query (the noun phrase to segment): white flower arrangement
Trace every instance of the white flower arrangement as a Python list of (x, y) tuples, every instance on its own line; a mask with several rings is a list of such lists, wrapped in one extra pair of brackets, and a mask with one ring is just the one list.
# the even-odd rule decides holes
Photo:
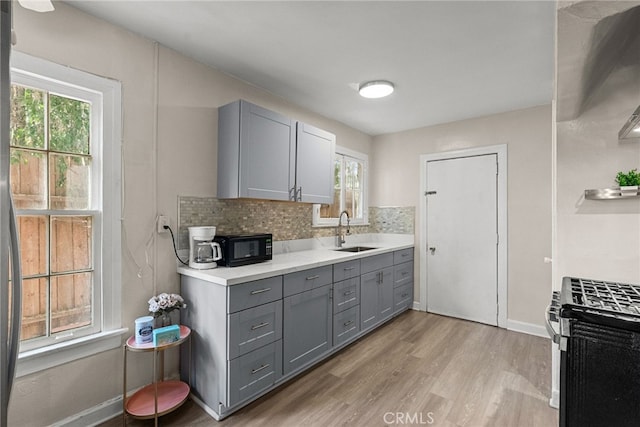
[(153, 314), (154, 318), (161, 316), (165, 313), (168, 313), (175, 310), (187, 307), (182, 297), (177, 294), (172, 294), (162, 293), (158, 295), (153, 297), (148, 301), (149, 305), (149, 312)]

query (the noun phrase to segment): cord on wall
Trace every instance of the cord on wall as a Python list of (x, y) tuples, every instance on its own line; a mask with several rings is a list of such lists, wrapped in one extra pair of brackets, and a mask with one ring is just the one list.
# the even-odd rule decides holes
[(188, 266), (188, 263), (184, 261), (178, 256), (175, 240), (174, 234), (173, 234), (172, 230), (169, 225), (164, 225), (163, 228), (169, 230), (171, 237), (173, 245), (174, 251), (176, 257), (183, 265)]

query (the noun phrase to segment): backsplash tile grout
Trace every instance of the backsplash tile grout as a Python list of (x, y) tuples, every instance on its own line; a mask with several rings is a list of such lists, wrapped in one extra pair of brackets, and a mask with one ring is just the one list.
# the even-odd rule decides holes
[[(235, 234), (272, 233), (275, 241), (293, 240), (334, 236), (335, 227), (312, 227), (312, 204), (246, 199), (221, 199), (206, 197), (178, 196), (178, 247), (185, 250), (188, 246), (188, 226), (216, 225), (216, 234)], [(351, 226), (352, 234), (379, 233), (414, 234), (415, 207), (369, 207), (369, 226)]]

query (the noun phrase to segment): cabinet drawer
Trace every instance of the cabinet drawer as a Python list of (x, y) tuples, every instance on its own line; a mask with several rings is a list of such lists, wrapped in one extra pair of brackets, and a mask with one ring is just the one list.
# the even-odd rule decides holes
[(334, 347), (348, 341), (357, 335), (360, 329), (360, 306), (356, 306), (335, 315), (334, 314), (333, 329), (333, 337)]
[(364, 274), (373, 271), (382, 269), (393, 265), (394, 254), (391, 252), (383, 254), (377, 255), (361, 259), (361, 273)]
[(333, 312), (334, 314), (360, 304), (360, 276), (339, 282), (334, 284), (333, 297)]
[(282, 298), (282, 275), (269, 278), (228, 286), (228, 313), (232, 313), (249, 308), (274, 301)]
[(334, 283), (354, 277), (359, 276), (360, 274), (360, 259), (339, 263), (333, 265), (333, 279)]
[(400, 286), (409, 283), (413, 283), (413, 262), (408, 262), (400, 264), (394, 266), (394, 287)]
[(281, 376), (282, 356), (282, 341), (276, 341), (228, 362), (228, 371), (229, 375), (228, 382), (228, 406), (232, 406), (250, 397), (271, 386)]
[(399, 250), (394, 252), (394, 264), (405, 263), (403, 262), (412, 261), (414, 258), (414, 248), (406, 248), (408, 249)]
[(262, 346), (282, 338), (282, 300), (270, 303), (248, 309), (228, 315), (228, 332), (229, 342), (227, 359), (232, 359), (247, 353)]
[(412, 307), (413, 305), (413, 282), (398, 287), (394, 289), (394, 308), (393, 312), (397, 313)]
[(332, 265), (325, 266), (288, 274), (284, 276), (284, 297), (310, 290), (322, 286), (327, 285), (332, 283), (332, 276), (333, 274)]

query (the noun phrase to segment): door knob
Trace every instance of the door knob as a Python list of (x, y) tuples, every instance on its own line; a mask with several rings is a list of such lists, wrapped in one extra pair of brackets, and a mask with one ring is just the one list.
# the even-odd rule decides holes
[(428, 248), (433, 256), (434, 252), (435, 254), (436, 249), (435, 247), (430, 247)]

